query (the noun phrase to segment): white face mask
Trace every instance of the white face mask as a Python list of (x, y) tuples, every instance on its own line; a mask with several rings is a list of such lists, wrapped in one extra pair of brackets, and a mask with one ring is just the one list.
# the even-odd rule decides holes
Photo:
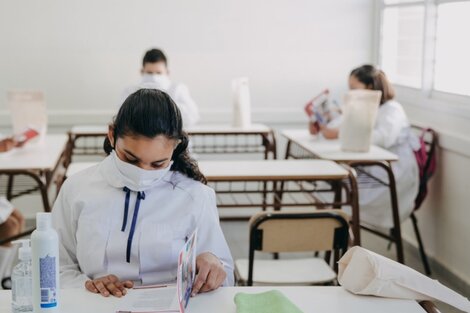
[(168, 76), (163, 74), (152, 74), (144, 73), (142, 76), (142, 81), (144, 84), (149, 83), (153, 84), (159, 89), (166, 90), (170, 87), (171, 83), (171, 82)]
[(147, 189), (160, 180), (167, 174), (173, 164), (172, 160), (166, 168), (157, 170), (146, 170), (139, 168), (139, 167), (123, 161), (118, 157), (115, 150), (111, 151), (111, 155), (118, 170), (125, 180), (126, 186), (130, 189), (134, 191), (143, 191)]

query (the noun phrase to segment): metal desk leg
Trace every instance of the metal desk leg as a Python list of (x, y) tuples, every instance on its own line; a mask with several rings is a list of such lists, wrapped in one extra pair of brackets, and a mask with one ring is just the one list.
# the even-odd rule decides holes
[(334, 203), (333, 208), (338, 209), (342, 208), (341, 207), (342, 197), (342, 182), (340, 181), (332, 181), (331, 184), (332, 188), (334, 192)]
[(389, 177), (389, 182), (390, 194), (392, 205), (392, 211), (394, 224), (394, 228), (392, 230), (395, 241), (397, 253), (397, 258), (398, 262), (404, 264), (404, 256), (402, 239), (401, 232), (401, 227), (399, 215), (399, 209), (396, 188), (396, 184), (392, 168), (390, 162), (386, 165), (384, 164)]
[(282, 206), (282, 200), (284, 185), (284, 181), (280, 181), (280, 182), (273, 181), (273, 198), (274, 196), (273, 203), (273, 210), (276, 211), (280, 211)]
[(361, 246), (360, 223), (359, 197), (357, 182), (357, 176), (356, 172), (353, 168), (349, 168), (349, 179), (351, 191), (350, 189), (350, 198), (352, 213), (352, 229), (354, 237), (353, 244)]
[(42, 199), (44, 211), (47, 212), (51, 212), (51, 208), (48, 196), (48, 187), (47, 183), (45, 184), (41, 178), (36, 174), (31, 172), (25, 172), (21, 174), (27, 175), (34, 179), (38, 185), (38, 187), (40, 191)]
[(8, 177), (7, 187), (6, 194), (6, 199), (10, 201), (13, 197), (13, 188), (14, 178), (14, 174), (9, 174)]
[(261, 134), (262, 138), (262, 143), (265, 149), (264, 153), (264, 157), (266, 160), (269, 159), (269, 152), (271, 152), (273, 157), (273, 159), (277, 159), (277, 149), (275, 136), (273, 130), (271, 130), (268, 135), (264, 134)]
[(392, 209), (392, 215), (394, 226), (391, 231), (391, 236), (386, 236), (379, 232), (370, 229), (364, 226), (364, 228), (378, 235), (386, 238), (391, 240), (396, 244), (397, 258), (398, 262), (404, 264), (404, 256), (402, 239), (401, 232), (401, 227), (399, 215), (399, 210), (397, 194), (396, 188), (396, 184), (391, 164), (388, 162), (383, 161), (363, 162), (359, 161), (350, 163), (350, 166), (354, 167), (365, 166), (378, 166), (382, 168), (386, 171), (389, 180), (388, 185), (390, 192), (391, 201)]

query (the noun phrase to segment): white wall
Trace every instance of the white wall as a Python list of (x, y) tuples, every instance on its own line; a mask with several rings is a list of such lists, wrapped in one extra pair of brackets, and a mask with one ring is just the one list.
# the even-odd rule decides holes
[(346, 89), (346, 77), (351, 68), (372, 59), (372, 51), (374, 0), (336, 0), (324, 1), (302, 0), (223, 0), (173, 1), (151, 0), (64, 1), (54, 0), (30, 1), (1, 0), (0, 5), (0, 124), (7, 123), (5, 93), (11, 89), (40, 89), (45, 91), (52, 124), (107, 122), (118, 102), (123, 88), (138, 81), (142, 55), (147, 48), (160, 47), (168, 54), (172, 78), (187, 84), (200, 107), (205, 121), (220, 120), (222, 113), (230, 112), (230, 80), (238, 76), (250, 77), (254, 115), (257, 120), (301, 120), (303, 116), (302, 107), (309, 98), (327, 85), (339, 95)]
[[(465, 282), (470, 285), (470, 253), (468, 249), (468, 243), (470, 239), (469, 215), (470, 203), (470, 136), (470, 103), (466, 103), (466, 107), (460, 107), (458, 103), (437, 101), (431, 101), (422, 96), (398, 89), (398, 98), (404, 105), (406, 111), (412, 122), (434, 128), (439, 134), (438, 165), (436, 175), (432, 178), (428, 196), (418, 214), (418, 220), (427, 252), (450, 271)], [(416, 245), (414, 233), (409, 222), (404, 229), (404, 238)]]

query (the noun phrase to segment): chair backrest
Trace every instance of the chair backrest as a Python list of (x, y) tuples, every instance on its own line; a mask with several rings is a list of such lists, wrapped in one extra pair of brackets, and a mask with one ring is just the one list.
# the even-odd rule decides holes
[(419, 136), (420, 145), (419, 149), (415, 151), (415, 156), (418, 164), (419, 170), (419, 186), (418, 193), (415, 199), (415, 204), (414, 211), (418, 210), (425, 198), (427, 194), (427, 185), (430, 178), (432, 177), (436, 170), (437, 165), (436, 161), (436, 157), (437, 135), (435, 131), (429, 128), (417, 128), (422, 132)]
[[(255, 215), (249, 220), (250, 232), (249, 264), (248, 285), (252, 284), (254, 255), (255, 251), (278, 253), (276, 252), (290, 252), (327, 251), (326, 255), (330, 258), (333, 251), (334, 258), (333, 263), (336, 271), (336, 263), (339, 259), (346, 251), (348, 246), (349, 230), (349, 217), (343, 210), (322, 210), (311, 212), (262, 212)], [(331, 260), (325, 260), (330, 263)]]

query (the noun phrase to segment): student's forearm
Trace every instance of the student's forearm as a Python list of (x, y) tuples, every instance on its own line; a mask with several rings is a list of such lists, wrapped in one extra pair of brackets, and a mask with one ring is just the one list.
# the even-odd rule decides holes
[(337, 128), (323, 128), (322, 131), (323, 136), (327, 139), (337, 139), (339, 136), (339, 129)]
[(74, 269), (67, 266), (62, 266), (60, 272), (60, 283), (61, 288), (84, 288), (85, 284), (86, 281), (90, 279), (89, 277), (78, 270)]

